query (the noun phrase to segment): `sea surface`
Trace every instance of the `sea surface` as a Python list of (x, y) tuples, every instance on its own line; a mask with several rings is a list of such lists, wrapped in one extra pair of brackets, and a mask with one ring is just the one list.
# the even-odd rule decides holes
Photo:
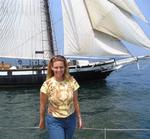
[[(74, 139), (150, 139), (150, 72), (150, 60), (147, 60), (139, 62), (139, 71), (136, 64), (134, 64), (127, 66), (122, 69), (112, 73), (105, 81), (88, 81), (80, 83), (79, 98), (80, 106), (84, 124), (84, 129), (81, 130), (77, 129), (74, 136)], [(11, 89), (7, 88), (0, 89), (0, 139), (48, 139), (47, 129), (41, 130), (37, 128), (39, 121), (39, 91), (40, 87), (35, 87), (33, 88), (15, 88)]]

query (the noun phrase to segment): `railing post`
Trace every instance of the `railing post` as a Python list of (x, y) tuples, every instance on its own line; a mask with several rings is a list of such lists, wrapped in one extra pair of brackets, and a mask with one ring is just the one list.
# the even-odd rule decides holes
[(106, 136), (106, 130), (108, 129), (104, 128), (104, 139), (108, 138)]

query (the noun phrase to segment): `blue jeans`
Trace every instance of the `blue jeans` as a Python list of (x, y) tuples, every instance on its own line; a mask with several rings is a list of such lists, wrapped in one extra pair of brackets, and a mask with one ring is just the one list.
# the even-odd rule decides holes
[(46, 118), (46, 127), (47, 127), (50, 139), (72, 139), (73, 137), (74, 132), (76, 127), (76, 116), (74, 112), (73, 114), (72, 114), (66, 118), (56, 118), (51, 115), (48, 114)]

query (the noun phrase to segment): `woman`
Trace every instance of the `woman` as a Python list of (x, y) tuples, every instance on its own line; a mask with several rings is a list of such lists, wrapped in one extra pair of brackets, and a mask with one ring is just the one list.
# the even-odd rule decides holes
[(72, 139), (75, 130), (76, 124), (76, 117), (78, 121), (78, 127), (82, 129), (82, 122), (79, 104), (78, 101), (78, 91), (79, 85), (75, 79), (68, 73), (68, 65), (66, 60), (63, 56), (59, 55), (57, 55), (52, 58), (49, 63), (48, 68), (47, 80), (44, 82), (40, 90), (40, 121), (39, 126), (42, 130), (45, 126), (45, 123), (44, 118), (45, 120), (46, 105), (48, 104), (47, 114), (46, 119), (46, 126), (48, 130), (50, 138), (51, 139)]

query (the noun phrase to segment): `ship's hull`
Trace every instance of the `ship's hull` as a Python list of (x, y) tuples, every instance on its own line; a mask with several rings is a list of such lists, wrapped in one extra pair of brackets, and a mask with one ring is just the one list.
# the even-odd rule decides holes
[[(40, 74), (36, 75), (14, 75), (2, 77), (0, 77), (0, 87), (6, 87), (4, 86), (8, 87), (21, 86), (19, 87), (27, 86), (31, 86), (31, 87), (33, 86), (40, 85), (44, 82), (46, 78), (46, 74)], [(102, 80), (106, 78), (112, 71), (100, 72), (102, 71), (94, 71), (90, 72), (88, 71), (86, 72), (81, 72), (71, 73), (71, 75), (73, 75), (76, 79), (78, 81), (97, 80), (96, 79)]]
[(109, 77), (110, 73), (114, 71), (113, 67), (112, 69), (103, 70), (99, 69), (90, 69), (92, 70), (86, 69), (83, 67), (84, 68), (75, 69), (71, 70), (73, 69), (70, 69), (70, 73), (78, 82), (82, 81), (97, 80), (104, 80), (108, 75)]
[[(31, 86), (42, 85), (46, 78), (47, 69), (25, 69), (27, 70), (20, 69), (22, 70), (1, 70), (0, 73), (4, 75), (0, 75), (0, 87), (4, 87), (27, 86)], [(89, 66), (84, 66), (80, 67), (74, 66), (69, 69), (71, 75), (75, 77), (76, 80), (80, 82), (80, 81), (95, 80), (102, 80), (106, 78), (114, 70), (113, 68), (105, 69), (98, 65), (94, 67), (95, 66), (91, 65)]]
[(41, 85), (44, 80), (45, 80), (46, 76), (45, 74), (39, 74), (37, 75), (14, 75), (2, 77), (0, 77), (0, 87), (22, 87), (29, 86), (33, 87), (31, 86), (36, 86)]

